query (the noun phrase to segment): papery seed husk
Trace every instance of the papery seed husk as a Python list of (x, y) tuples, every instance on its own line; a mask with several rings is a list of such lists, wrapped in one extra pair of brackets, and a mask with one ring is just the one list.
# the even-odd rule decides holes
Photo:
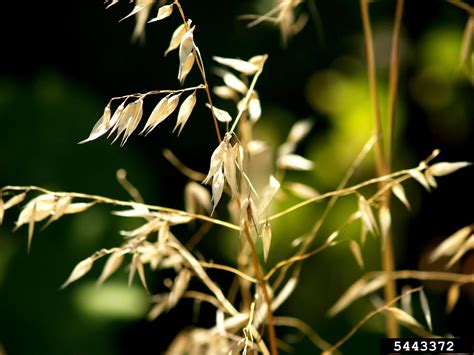
[(193, 110), (196, 103), (196, 91), (195, 91), (185, 99), (181, 105), (178, 114), (177, 122), (175, 127), (173, 131), (179, 126), (180, 128), (178, 132), (178, 136), (179, 135), (187, 122)]
[(364, 263), (360, 246), (356, 241), (352, 240), (350, 240), (349, 243), (350, 249), (352, 254), (358, 265), (361, 269), (364, 269)]
[(125, 107), (125, 104), (126, 100), (125, 100), (118, 106), (111, 118), (109, 124), (112, 129), (110, 131), (107, 137), (108, 138), (116, 131), (118, 127), (118, 123)]
[(211, 157), (210, 164), (210, 168), (208, 174), (202, 183), (207, 184), (210, 180), (215, 174), (216, 174), (218, 170), (220, 170), (223, 164), (224, 153), (226, 144), (227, 144), (225, 140), (223, 140), (214, 151)]
[(252, 123), (255, 123), (260, 119), (261, 115), (261, 108), (260, 101), (257, 94), (254, 91), (248, 105), (249, 116)]
[(280, 157), (277, 162), (278, 168), (283, 169), (295, 170), (306, 171), (313, 169), (313, 162), (299, 155), (293, 154), (289, 154)]
[(127, 237), (131, 238), (143, 235), (147, 235), (153, 232), (158, 231), (162, 223), (164, 223), (160, 218), (156, 218), (131, 231), (121, 231), (120, 234)]
[(93, 265), (94, 261), (91, 257), (88, 257), (77, 264), (66, 281), (61, 287), (61, 289), (63, 289), (73, 282), (84, 276), (88, 271), (90, 271)]
[(390, 210), (386, 205), (382, 205), (379, 209), (379, 221), (381, 230), (382, 240), (382, 246), (383, 250), (385, 248), (388, 235), (390, 233), (391, 227), (391, 215)]
[(143, 113), (143, 99), (140, 98), (132, 104), (134, 105), (133, 111), (133, 115), (132, 115), (126, 128), (122, 143), (122, 147), (126, 142), (127, 140), (136, 129), (142, 117)]
[(237, 100), (239, 96), (238, 95), (235, 91), (230, 88), (226, 86), (215, 86), (217, 87), (213, 87), (213, 93), (221, 98), (226, 99), (230, 99)]
[(123, 261), (125, 252), (121, 250), (111, 254), (107, 260), (102, 272), (98, 280), (98, 285), (100, 285), (110, 277), (120, 266)]
[(143, 129), (140, 133), (140, 135), (149, 133), (160, 123), (167, 117), (163, 118), (167, 108), (170, 95), (167, 95), (160, 100), (153, 110), (148, 119)]
[(148, 21), (148, 23), (159, 21), (168, 17), (172, 14), (173, 10), (173, 4), (169, 4), (171, 5), (165, 5), (160, 7), (158, 11), (158, 13), (156, 17)]
[(155, 304), (149, 312), (147, 316), (147, 319), (150, 320), (150, 321), (155, 319), (161, 315), (168, 307), (168, 299), (169, 298), (165, 297), (159, 303)]
[(293, 153), (296, 149), (296, 144), (287, 141), (287, 142), (284, 143), (280, 145), (277, 151), (277, 157), (280, 158), (286, 155), (289, 155)]
[(214, 211), (222, 195), (224, 187), (225, 182), (224, 175), (221, 169), (216, 172), (213, 177), (212, 187), (212, 191), (213, 211)]
[(468, 237), (472, 230), (470, 226), (467, 226), (460, 229), (454, 233), (446, 239), (437, 247), (430, 253), (429, 260), (431, 263), (443, 256), (449, 256), (454, 255)]
[(54, 213), (51, 219), (51, 221), (55, 221), (61, 217), (65, 214), (68, 207), (71, 203), (72, 201), (72, 197), (70, 196), (63, 196), (58, 199), (55, 205), (54, 209)]
[(266, 142), (259, 140), (251, 140), (247, 145), (247, 149), (250, 155), (254, 155), (252, 156), (258, 155), (268, 150), (268, 146)]
[(173, 287), (169, 296), (168, 309), (170, 309), (174, 307), (182, 296), (187, 288), (188, 285), (191, 278), (191, 272), (185, 267), (176, 277), (174, 282)]
[(144, 9), (146, 4), (149, 3), (153, 2), (149, 0), (137, 0), (136, 4), (130, 13), (118, 21), (120, 22), (136, 14)]
[(227, 71), (223, 72), (223, 79), (226, 86), (244, 95), (248, 92), (248, 88), (241, 80), (231, 73)]
[(140, 259), (140, 255), (136, 252), (133, 256), (132, 261), (130, 265), (130, 268), (128, 282), (129, 287), (132, 283), (135, 273), (138, 271), (140, 279), (145, 289), (148, 289), (147, 286), (144, 274), (144, 270), (143, 265)]
[(89, 137), (84, 140), (79, 142), (78, 144), (82, 144), (96, 139), (103, 135), (108, 131), (111, 126), (110, 124), (111, 114), (110, 106), (106, 106), (103, 114), (101, 117), (94, 126), (90, 134), (89, 133)]
[(410, 170), (409, 173), (412, 177), (416, 180), (428, 191), (430, 191), (430, 187), (425, 177), (420, 171), (416, 170)]
[(454, 163), (446, 162), (441, 162), (433, 165), (428, 169), (433, 176), (445, 176), (465, 167), (472, 165), (472, 163), (468, 162), (452, 162)]
[(133, 208), (129, 210), (116, 211), (112, 211), (111, 213), (118, 216), (125, 217), (140, 217), (145, 218), (149, 216), (151, 214), (148, 208), (142, 205), (137, 203), (132, 205)]
[(395, 196), (405, 205), (407, 209), (410, 209), (410, 204), (406, 196), (405, 191), (402, 185), (398, 183), (397, 183), (393, 185), (391, 189)]
[(179, 82), (180, 80), (181, 85), (183, 85), (186, 78), (193, 66), (195, 61), (195, 56), (193, 52), (190, 52), (183, 66), (180, 65), (179, 70), (178, 77)]
[(264, 225), (262, 233), (262, 238), (264, 257), (264, 261), (266, 262), (268, 258), (270, 248), (271, 244), (272, 234), (271, 226), (268, 222)]
[(258, 69), (261, 69), (264, 63), (267, 58), (267, 55), (256, 55), (258, 56), (254, 56), (249, 59), (248, 62), (258, 67)]
[(460, 260), (462, 256), (466, 254), (469, 250), (474, 250), (474, 234), (473, 234), (461, 245), (457, 251), (451, 258), (447, 264), (446, 263), (445, 269), (448, 269), (452, 267), (456, 262)]
[(387, 307), (389, 308), (385, 308), (385, 310), (390, 312), (393, 316), (394, 315), (397, 320), (401, 322), (419, 329), (424, 329), (422, 325), (419, 323), (412, 316), (398, 308), (392, 307)]
[(225, 178), (227, 182), (231, 189), (232, 195), (234, 197), (238, 195), (238, 191), (236, 171), (234, 151), (229, 143), (226, 147), (224, 155), (224, 172)]
[(402, 294), (400, 301), (402, 310), (411, 315), (413, 314), (412, 303), (411, 301), (412, 299), (410, 290), (413, 289), (408, 285), (402, 286), (402, 290), (401, 294)]
[(116, 125), (117, 129), (117, 132), (116, 137), (113, 142), (115, 142), (123, 132), (125, 138), (127, 129), (135, 116), (138, 108), (137, 104), (134, 102), (128, 104), (127, 105), (120, 116), (120, 117)]
[(424, 174), (426, 179), (426, 180), (431, 187), (436, 188), (437, 188), (437, 184), (436, 180), (432, 174), (431, 174), (430, 170), (426, 170)]
[(10, 200), (5, 201), (3, 206), (4, 210), (7, 210), (12, 207), (22, 202), (25, 198), (27, 194), (28, 193), (24, 192), (23, 193), (16, 195), (9, 199)]
[(369, 231), (374, 234), (376, 233), (377, 229), (377, 225), (370, 205), (366, 199), (362, 196), (360, 194), (359, 199), (359, 210), (361, 213), (361, 218), (367, 229)]
[(23, 209), (20, 213), (16, 223), (16, 229), (22, 225), (30, 222), (32, 216), (34, 213), (34, 221), (36, 222), (40, 221), (44, 219), (53, 213), (53, 211), (56, 199), (56, 196), (49, 194), (44, 194), (35, 198), (29, 202)]
[(185, 224), (190, 222), (194, 218), (191, 216), (173, 213), (155, 213), (153, 214), (159, 216), (159, 220), (170, 223), (170, 225)]
[(132, 35), (132, 41), (141, 40), (143, 43), (145, 36), (145, 27), (151, 10), (151, 6), (155, 0), (135, 0), (137, 5), (142, 8), (135, 15), (135, 26)]
[(256, 73), (258, 71), (259, 67), (258, 65), (245, 61), (239, 59), (227, 58), (219, 57), (214, 55), (213, 59), (217, 62), (221, 64), (229, 67), (246, 75), (252, 75)]
[(458, 283), (453, 283), (449, 288), (447, 294), (446, 313), (451, 313), (459, 299), (460, 293), (460, 289), (461, 285)]
[(165, 119), (174, 112), (177, 107), (179, 103), (179, 99), (182, 93), (171, 95), (168, 101), (168, 104), (165, 111), (163, 120)]
[[(184, 23), (183, 22), (173, 33), (170, 42), (169, 46), (165, 52), (165, 56), (171, 51), (179, 47), (180, 44), (183, 38), (186, 33), (186, 27)], [(190, 26), (192, 20), (188, 20), (188, 26)]]
[(148, 291), (148, 288), (145, 276), (145, 273), (143, 264), (139, 256), (136, 260), (137, 265), (136, 265), (139, 276), (139, 277), (144, 288)]
[(425, 318), (429, 330), (432, 331), (432, 327), (431, 314), (429, 307), (428, 301), (425, 294), (423, 290), (421, 288), (420, 293), (420, 302), (421, 308)]
[(66, 214), (73, 214), (82, 212), (93, 206), (95, 203), (96, 202), (85, 203), (81, 202), (79, 203), (73, 203), (67, 206), (65, 213)]
[(289, 142), (295, 143), (295, 144), (300, 142), (310, 131), (313, 125), (313, 122), (308, 119), (304, 119), (306, 120), (301, 120), (296, 122), (292, 127), (289, 133), (287, 140)]
[(163, 223), (159, 229), (158, 242), (159, 245), (164, 245), (168, 239), (169, 238), (170, 230), (169, 226), (170, 227), (169, 223)]
[[(194, 61), (194, 56), (189, 57), (192, 54), (194, 46), (193, 37), (193, 28), (192, 30), (187, 31), (183, 37), (180, 43), (179, 50), (179, 69), (178, 78), (182, 84), (186, 75), (184, 75), (184, 68), (188, 59), (192, 60), (192, 64)], [(188, 72), (192, 68), (188, 67)]]
[[(221, 122), (222, 122), (226, 123), (231, 121), (232, 119), (232, 118), (228, 112), (224, 110), (220, 109), (216, 108), (218, 107), (213, 106), (212, 109), (217, 119)], [(206, 102), (206, 106), (211, 109), (211, 106), (207, 103)]]
[(143, 131), (140, 134), (144, 133), (148, 128), (148, 130), (145, 134), (149, 134), (156, 126), (164, 121), (168, 117), (172, 114), (177, 107), (179, 103), (179, 98), (182, 93), (179, 93), (171, 96), (169, 95), (162, 99), (157, 105), (150, 116)]
[(36, 208), (36, 203), (34, 203), (32, 209), (32, 210), (28, 224), (28, 252), (30, 251), (31, 247), (32, 240), (34, 229), (35, 224)]

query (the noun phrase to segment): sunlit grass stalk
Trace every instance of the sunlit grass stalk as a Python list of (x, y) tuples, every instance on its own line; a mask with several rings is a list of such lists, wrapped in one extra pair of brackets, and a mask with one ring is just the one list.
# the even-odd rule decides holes
[(245, 223), (243, 231), (245, 235), (250, 248), (251, 254), (255, 275), (259, 285), (262, 292), (263, 297), (266, 304), (267, 314), (267, 319), (266, 319), (270, 349), (272, 355), (278, 355), (277, 342), (273, 318), (273, 313), (271, 307), (272, 304), (270, 296), (267, 289), (267, 284), (262, 274), (261, 267), (258, 260), (258, 256), (253, 242), (251, 233), (248, 225)]
[[(372, 101), (375, 127), (377, 139), (376, 150), (376, 169), (378, 177), (384, 175), (388, 172), (390, 163), (388, 162), (389, 156), (384, 154), (384, 149), (382, 123), (378, 91), (373, 38), (367, 0), (360, 0), (361, 13), (366, 50), (367, 69), (370, 93)], [(382, 249), (382, 267), (385, 272), (392, 272), (395, 268), (391, 227), (385, 231), (386, 235), (382, 236), (383, 241), (381, 241)], [(399, 327), (396, 318), (390, 312), (386, 315), (387, 337), (398, 337), (399, 333)], [(396, 285), (393, 280), (389, 280), (384, 287), (384, 298), (387, 303), (396, 297)], [(391, 68), (395, 68), (394, 63), (398, 66), (398, 59), (393, 60), (395, 54), (398, 58), (398, 40), (393, 45), (392, 49), (392, 55)], [(382, 202), (382, 206), (389, 206), (389, 197), (390, 192), (387, 192)], [(397, 3), (397, 14), (400, 13), (397, 17), (401, 19), (402, 7), (399, 12), (400, 2)], [(388, 136), (392, 135), (392, 123), (390, 124)], [(398, 78), (398, 75), (391, 76), (390, 80), (395, 84), (394, 78)], [(393, 51), (393, 47), (397, 48), (396, 54)], [(399, 37), (395, 32), (394, 34), (395, 39)], [(393, 94), (393, 103), (394, 104), (395, 93)], [(383, 187), (383, 181), (381, 186)]]

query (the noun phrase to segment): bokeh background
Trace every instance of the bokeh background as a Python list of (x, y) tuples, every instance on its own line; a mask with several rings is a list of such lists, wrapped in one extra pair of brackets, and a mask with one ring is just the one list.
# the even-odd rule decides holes
[[(183, 187), (188, 180), (165, 160), (160, 152), (167, 146), (191, 168), (205, 172), (216, 143), (208, 110), (199, 104), (180, 137), (170, 133), (175, 123), (169, 120), (147, 137), (132, 136), (123, 149), (102, 139), (82, 146), (76, 143), (86, 137), (111, 97), (157, 89), (178, 88), (176, 52), (162, 58), (172, 32), (180, 23), (177, 16), (147, 27), (146, 44), (131, 44), (133, 19), (119, 22), (133, 7), (126, 0), (106, 11), (102, 1), (71, 3), (13, 1), (2, 5), (0, 87), (0, 185), (37, 185), (56, 190), (85, 192), (123, 199), (130, 199), (116, 181), (115, 172), (122, 167), (149, 203), (183, 208)], [(291, 124), (305, 117), (314, 121), (314, 127), (297, 151), (315, 161), (314, 172), (289, 174), (287, 179), (304, 182), (323, 192), (333, 190), (373, 130), (366, 75), (358, 1), (311, 1), (300, 8), (312, 17), (301, 33), (292, 38), (286, 48), (282, 47), (277, 29), (266, 24), (249, 30), (237, 16), (248, 13), (263, 13), (274, 5), (272, 1), (182, 1), (182, 5), (196, 26), (195, 36), (210, 74), (213, 55), (247, 58), (267, 52), (270, 56), (258, 87), (264, 113), (255, 133), (276, 147), (284, 141)], [(194, 318), (192, 301), (182, 301), (178, 307), (154, 322), (143, 320), (150, 305), (149, 297), (138, 282), (126, 287), (127, 272), (120, 272), (99, 289), (94, 286), (100, 267), (66, 290), (58, 289), (76, 263), (101, 248), (120, 244), (119, 230), (130, 228), (129, 223), (111, 215), (109, 208), (98, 206), (83, 214), (63, 218), (35, 236), (30, 254), (26, 253), (26, 229), (12, 233), (17, 210), (9, 213), (0, 229), (0, 342), (8, 354), (122, 354), (162, 353), (179, 329), (194, 325), (212, 325), (216, 314), (204, 307)], [(408, 1), (403, 19), (399, 100), (393, 169), (412, 167), (438, 147), (443, 161), (473, 160), (474, 94), (468, 79), (459, 68), (462, 37), (467, 18), (466, 12), (441, 1)], [(473, 168), (439, 180), (439, 188), (429, 194), (413, 181), (405, 184), (413, 209), (408, 212), (394, 201), (394, 235), (398, 269), (434, 267), (423, 262), (423, 255), (442, 239), (473, 221)], [(351, 283), (363, 274), (345, 246), (320, 254), (305, 263), (297, 291), (276, 314), (300, 317), (331, 343), (339, 340), (373, 305), (362, 299), (332, 320), (325, 312)], [(433, 314), (434, 332), (473, 338), (474, 290), (464, 286), (459, 303), (450, 316), (444, 313), (447, 284), (425, 284)], [(324, 205), (316, 205), (291, 215), (273, 225), (274, 239), (268, 266), (291, 254), (290, 242), (310, 227), (301, 221), (315, 221)], [(383, 92), (387, 82), (394, 1), (384, 0), (371, 3), (380, 84)], [(383, 337), (383, 318), (374, 318), (341, 349), (349, 354), (378, 354), (378, 338)], [(196, 249), (216, 261), (233, 262), (237, 237), (215, 228)], [(355, 210), (353, 199), (342, 199), (321, 233), (328, 235)], [(281, 328), (277, 334), (294, 346), (293, 353), (306, 354), (317, 352), (310, 342), (293, 330)], [(379, 269), (378, 242), (370, 238), (363, 252), (368, 270)], [(163, 280), (172, 274), (150, 272), (148, 279), (153, 293), (163, 289)], [(457, 272), (474, 272), (474, 259), (471, 252), (454, 267)], [(369, 158), (352, 181), (373, 177), (373, 165)], [(358, 226), (345, 232), (342, 238), (358, 238)], [(231, 279), (219, 272), (213, 275), (227, 286)], [(292, 198), (276, 205), (276, 210), (299, 200)], [(187, 83), (199, 83), (197, 72), (192, 72)], [(221, 84), (219, 77), (210, 75), (211, 85)], [(182, 229), (179, 236), (186, 240), (190, 230)], [(219, 99), (216, 104), (230, 109)]]

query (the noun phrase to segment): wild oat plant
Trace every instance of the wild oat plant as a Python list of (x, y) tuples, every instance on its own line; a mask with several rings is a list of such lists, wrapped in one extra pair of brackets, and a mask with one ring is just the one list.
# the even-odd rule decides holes
[[(100, 249), (78, 263), (62, 286), (66, 287), (81, 278), (103, 259), (102, 272), (97, 282), (101, 284), (128, 262), (129, 284), (137, 274), (146, 289), (145, 268), (155, 271), (170, 269), (176, 273), (174, 280), (168, 283), (169, 292), (151, 296), (154, 303), (148, 314), (150, 321), (177, 306), (182, 297), (212, 304), (216, 311), (215, 325), (209, 328), (186, 329), (177, 334), (167, 351), (171, 354), (218, 354), (253, 353), (276, 354), (285, 344), (278, 339), (278, 327), (294, 327), (309, 337), (317, 349), (327, 354), (341, 352), (337, 349), (371, 318), (382, 313), (386, 316), (387, 336), (398, 336), (400, 324), (423, 336), (435, 336), (436, 329), (432, 329), (428, 302), (421, 288), (403, 288), (402, 294), (397, 293), (395, 281), (404, 279), (441, 280), (452, 284), (448, 293), (448, 311), (456, 305), (461, 285), (474, 282), (473, 275), (412, 270), (395, 271), (393, 261), (390, 201), (391, 194), (410, 209), (403, 183), (412, 178), (429, 192), (437, 187), (437, 179), (468, 166), (470, 162), (434, 162), (440, 152), (436, 150), (417, 166), (394, 172), (390, 170), (392, 142), (381, 142), (384, 136), (391, 140), (391, 132), (382, 132), (382, 127), (393, 127), (398, 78), (399, 37), (404, 1), (398, 0), (392, 38), (387, 126), (382, 125), (378, 95), (372, 34), (367, 0), (360, 0), (366, 50), (368, 78), (373, 108), (374, 134), (360, 152), (335, 191), (318, 194), (313, 187), (300, 183), (287, 183), (285, 187), (301, 198), (301, 202), (275, 214), (268, 211), (284, 180), (286, 170), (306, 171), (313, 169), (313, 162), (295, 153), (298, 144), (310, 131), (312, 124), (310, 120), (302, 120), (293, 125), (285, 142), (274, 151), (274, 174), (262, 177), (268, 182), (263, 188), (257, 186), (251, 173), (256, 156), (271, 148), (253, 134), (254, 127), (258, 125), (262, 110), (257, 89), (258, 80), (269, 58), (260, 52), (245, 60), (213, 56), (222, 84), (210, 87), (194, 24), (187, 16), (179, 0), (156, 7), (153, 0), (135, 0), (133, 11), (124, 18), (135, 17), (136, 21), (133, 38), (143, 38), (146, 23), (163, 22), (168, 16), (179, 16), (183, 23), (173, 32), (165, 55), (177, 50), (179, 59), (177, 74), (181, 89), (162, 89), (112, 98), (84, 144), (106, 136), (124, 145), (132, 134), (145, 136), (166, 120), (177, 119), (173, 132), (179, 135), (186, 125), (198, 100), (204, 100), (215, 128), (209, 135), (216, 138), (216, 147), (209, 160), (208, 174), (201, 174), (183, 165), (170, 150), (164, 152), (167, 159), (191, 179), (184, 189), (184, 211), (145, 203), (137, 189), (127, 180), (125, 170), (117, 173), (118, 180), (130, 194), (134, 201), (123, 201), (105, 197), (72, 192), (57, 192), (34, 186), (4, 186), (0, 191), (0, 222), (7, 211), (17, 205), (21, 206), (15, 229), (26, 226), (30, 248), (36, 224), (46, 220), (44, 227), (69, 214), (78, 214), (99, 204), (113, 205), (113, 215), (142, 220), (142, 225), (134, 230), (119, 231), (124, 243), (110, 249)], [(358, 263), (363, 267), (362, 250), (367, 232), (381, 239), (382, 271), (368, 273), (352, 284), (328, 312), (331, 317), (344, 310), (354, 301), (383, 289), (385, 300), (358, 323), (336, 344), (329, 344), (300, 319), (275, 314), (296, 288), (303, 262), (329, 248), (348, 247)], [(212, 225), (231, 230), (239, 246), (236, 265), (215, 264), (192, 252), (196, 243), (183, 244), (175, 233), (175, 225), (190, 224), (191, 229)], [(271, 251), (272, 222), (310, 204), (327, 200), (323, 214), (309, 224), (306, 234), (300, 238), (292, 257), (267, 265), (266, 260)], [(297, 9), (303, 0), (279, 0), (277, 6), (263, 15), (243, 15), (251, 27), (267, 21), (280, 27), (283, 45), (304, 26), (308, 16)], [(474, 247), (473, 225), (463, 227), (440, 244), (430, 255), (430, 262), (448, 256), (447, 269)], [(343, 196), (357, 200), (358, 207), (341, 227), (328, 235), (319, 235), (323, 223), (338, 199)], [(473, 34), (473, 7), (454, 0), (450, 3), (470, 13), (462, 55), (463, 67), (472, 80), (470, 39)], [(377, 170), (375, 178), (350, 185), (353, 173), (374, 147)], [(233, 296), (208, 275), (210, 268), (233, 274), (236, 280)], [(361, 223), (360, 239), (340, 240), (340, 232), (353, 223)], [(418, 293), (425, 320), (417, 320), (410, 312), (410, 294)], [(213, 95), (235, 103), (235, 112), (230, 113), (214, 106)], [(199, 71), (202, 84), (186, 87), (186, 78), (192, 69)], [(144, 101), (157, 102), (148, 118), (143, 115)], [(189, 286), (192, 278), (201, 281), (207, 292), (194, 290)], [(217, 211), (227, 207), (230, 220), (219, 220)], [(255, 249), (261, 242), (264, 254), (262, 261)], [(376, 193), (369, 194), (367, 187), (376, 187)]]

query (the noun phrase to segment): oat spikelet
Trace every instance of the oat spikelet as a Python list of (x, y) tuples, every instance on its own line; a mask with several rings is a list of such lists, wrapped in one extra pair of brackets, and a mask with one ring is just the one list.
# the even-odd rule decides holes
[(235, 101), (238, 100), (239, 96), (235, 91), (230, 88), (226, 86), (215, 86), (217, 87), (213, 87), (213, 93), (219, 97), (225, 99), (231, 99)]
[(459, 299), (460, 293), (460, 288), (462, 286), (458, 283), (453, 283), (449, 288), (447, 294), (446, 313), (451, 313), (457, 303)]
[(459, 249), (464, 242), (472, 232), (472, 228), (469, 226), (460, 229), (450, 236), (445, 240), (436, 248), (432, 251), (429, 257), (429, 262), (434, 262), (443, 256), (451, 256), (455, 254)]
[(288, 154), (280, 157), (277, 161), (277, 167), (280, 169), (296, 170), (303, 171), (307, 171), (312, 170), (314, 165), (313, 162), (299, 155), (295, 154)]
[(194, 56), (193, 51), (194, 47), (193, 34), (194, 27), (184, 34), (180, 43), (179, 50), (179, 62), (180, 60), (179, 66), (178, 79), (182, 85), (187, 75), (191, 69), (194, 62)]
[(388, 307), (384, 309), (389, 312), (400, 322), (407, 325), (415, 328), (418, 329), (424, 330), (424, 327), (414, 318), (409, 314), (398, 308), (394, 307)]
[(178, 137), (186, 124), (193, 110), (196, 103), (196, 90), (184, 100), (180, 107), (176, 124), (174, 130), (173, 128), (173, 133), (179, 126)]
[(406, 196), (405, 191), (403, 187), (400, 183), (395, 183), (392, 187), (391, 189), (394, 194), (405, 206), (409, 211), (411, 207), (409, 202)]
[(225, 85), (231, 89), (244, 95), (247, 93), (248, 89), (247, 85), (241, 80), (233, 74), (227, 71), (222, 71), (221, 74)]
[[(168, 53), (174, 50), (179, 47), (185, 34), (186, 34), (186, 27), (184, 23), (183, 23), (173, 32), (172, 37), (170, 41), (170, 43), (164, 55), (166, 56)], [(191, 24), (191, 20), (189, 19), (187, 24), (189, 28)]]
[(174, 307), (182, 296), (187, 288), (191, 277), (191, 273), (188, 268), (184, 268), (177, 276), (174, 282), (173, 287), (169, 295), (168, 306), (168, 310)]
[(256, 91), (253, 91), (250, 99), (248, 105), (248, 110), (250, 119), (252, 123), (255, 123), (260, 119), (262, 111), (260, 101), (258, 95)]
[(428, 171), (430, 175), (438, 177), (439, 176), (445, 176), (465, 167), (472, 165), (472, 163), (468, 162), (455, 162), (451, 163), (447, 162), (442, 162), (435, 164), (428, 168), (427, 173)]
[(421, 308), (425, 318), (429, 330), (432, 331), (432, 326), (431, 313), (429, 307), (428, 301), (426, 296), (423, 290), (420, 290), (420, 302)]
[(110, 128), (111, 110), (109, 105), (107, 105), (104, 110), (103, 114), (101, 117), (94, 126), (88, 138), (79, 142), (78, 144), (82, 144), (96, 139), (105, 134), (109, 129)]
[(224, 65), (246, 75), (252, 75), (254, 74), (259, 70), (259, 66), (255, 64), (245, 61), (238, 59), (229, 58), (225, 58), (217, 56), (214, 56), (213, 59), (220, 64)]
[(211, 107), (207, 102), (206, 105), (209, 108), (212, 109), (217, 119), (221, 122), (222, 122), (226, 123), (231, 121), (232, 119), (232, 118), (228, 112), (224, 110), (218, 108), (214, 106), (211, 108)]
[(4, 202), (4, 207), (3, 205), (4, 210), (7, 210), (12, 207), (20, 203), (25, 199), (27, 194), (24, 192), (20, 194), (14, 196), (8, 200)]
[(110, 277), (120, 266), (124, 258), (124, 256), (125, 252), (121, 250), (119, 251), (114, 253), (110, 255), (97, 282), (98, 285), (100, 285)]
[[(139, 7), (138, 11), (135, 12), (135, 18), (136, 22), (132, 36), (132, 41), (136, 41), (138, 40), (143, 43), (145, 39), (145, 28), (154, 0), (136, 0), (136, 4), (135, 8)], [(133, 13), (135, 11), (135, 10), (131, 12)]]
[(169, 5), (165, 5), (160, 7), (159, 9), (156, 17), (148, 21), (148, 23), (151, 23), (162, 20), (168, 17), (172, 14), (173, 10), (173, 4)]
[(349, 243), (350, 250), (359, 267), (362, 269), (364, 269), (364, 263), (363, 259), (362, 254), (359, 243), (353, 240), (350, 240)]
[(145, 135), (149, 134), (156, 126), (164, 121), (168, 116), (172, 114), (177, 107), (179, 102), (179, 100), (181, 93), (173, 95), (170, 94), (165, 97), (161, 99), (152, 112), (148, 120), (145, 125), (144, 129), (140, 133), (140, 135), (145, 133)]
[(262, 234), (261, 233), (263, 247), (264, 257), (264, 261), (266, 262), (268, 258), (270, 248), (271, 244), (272, 234), (271, 226), (268, 222), (264, 225), (263, 229)]
[(88, 257), (77, 264), (71, 273), (69, 277), (65, 282), (60, 288), (63, 289), (73, 282), (79, 279), (85, 275), (86, 273), (90, 271), (93, 265), (94, 261), (91, 257)]
[(378, 229), (372, 210), (372, 209), (368, 201), (361, 195), (359, 195), (358, 203), (359, 207), (359, 209), (363, 223), (367, 229), (369, 231), (373, 234), (377, 234), (376, 233)]

